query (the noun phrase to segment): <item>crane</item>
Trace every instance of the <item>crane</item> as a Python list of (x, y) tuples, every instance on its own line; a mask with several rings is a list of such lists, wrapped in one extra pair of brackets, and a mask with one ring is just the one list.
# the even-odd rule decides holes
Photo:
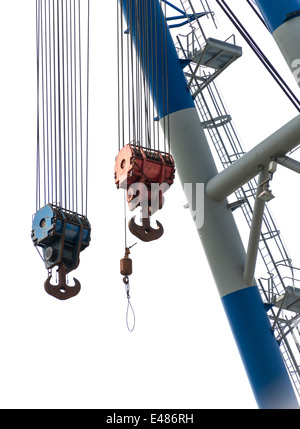
[[(176, 3), (165, 0), (118, 0), (118, 115), (119, 135), (114, 177), (116, 188), (124, 190), (129, 210), (141, 209), (141, 226), (131, 217), (128, 229), (140, 240), (146, 242), (160, 239), (165, 229), (158, 220), (156, 229), (151, 224), (151, 216), (165, 205), (165, 194), (177, 175), (182, 184), (196, 229), (202, 244), (255, 397), (259, 408), (300, 408), (296, 394), (300, 395), (300, 369), (297, 357), (299, 353), (300, 290), (296, 285), (297, 268), (293, 265), (268, 205), (274, 196), (270, 186), (278, 164), (300, 173), (299, 163), (289, 155), (299, 146), (300, 120), (300, 103), (232, 10), (224, 0), (215, 0), (297, 110), (298, 115), (248, 152), (242, 146), (221, 96), (216, 82), (221, 74), (230, 72), (230, 65), (243, 56), (242, 47), (236, 44), (235, 35), (220, 41), (206, 26), (207, 21), (217, 27), (214, 11), (207, 0), (180, 0)], [(76, 278), (74, 287), (68, 285), (67, 274), (78, 267), (80, 253), (90, 245), (91, 227), (87, 214), (88, 165), (89, 30), (89, 0), (85, 3), (87, 20), (86, 32), (82, 31), (82, 2), (73, 0), (48, 2), (36, 0), (37, 48), (37, 155), (36, 212), (33, 217), (31, 238), (49, 273), (44, 285), (47, 293), (61, 300), (76, 296), (82, 287)], [(272, 34), (299, 85), (299, 18), (298, 1), (259, 0), (248, 2), (268, 31)], [(129, 277), (132, 273), (132, 262), (125, 232), (125, 253), (120, 265), (128, 301), (127, 311), (131, 307)], [(241, 211), (249, 228), (248, 245), (245, 249), (235, 216), (236, 211)], [(58, 265), (58, 285), (51, 284), (52, 269)], [(266, 275), (259, 273), (257, 267), (258, 256), (263, 263)], [(83, 60), (81, 46), (85, 39), (87, 56)], [(194, 192), (185, 185), (192, 185)]]
[[(160, 1), (146, 2), (119, 0), (121, 11), (127, 23), (127, 32), (131, 37), (141, 63), (146, 70), (168, 70), (163, 76), (145, 71), (145, 79), (152, 92), (158, 121), (167, 137), (168, 143), (181, 183), (205, 184), (204, 200), (205, 222), (198, 224), (195, 216), (195, 224), (238, 347), (259, 408), (299, 408), (291, 377), (299, 393), (299, 367), (290, 348), (287, 336), (298, 324), (297, 302), (299, 290), (284, 283), (281, 268), (289, 269), (293, 276), (294, 270), (267, 205), (273, 196), (270, 186), (277, 162), (290, 164), (285, 155), (299, 144), (300, 119), (299, 115), (249, 152), (245, 152), (238, 141), (230, 138), (236, 135), (232, 127), (230, 114), (224, 109), (215, 81), (217, 77), (242, 55), (241, 48), (232, 40), (220, 40), (206, 36), (201, 19), (204, 15), (214, 19), (214, 14), (208, 2), (197, 2), (202, 11), (195, 10), (194, 2), (190, 0), (180, 0), (179, 7), (168, 1), (162, 1), (180, 15), (164, 20)], [(248, 247), (246, 252), (232, 212), (241, 208), (250, 227)], [(268, 289), (263, 286), (263, 279), (255, 279), (256, 260), (258, 253), (262, 256), (268, 271)], [(185, 23), (189, 26), (189, 33), (177, 38), (177, 51), (169, 29), (180, 27)], [(219, 172), (210, 147), (209, 139), (215, 149), (224, 169)], [(298, 16), (291, 10), (296, 5), (291, 2), (286, 8), (290, 12), (289, 23)], [(192, 196), (186, 192), (186, 198), (191, 209), (195, 206)], [(291, 309), (293, 313), (286, 321), (281, 311)], [(230, 203), (228, 199), (234, 193), (237, 199)], [(297, 108), (297, 100), (290, 94)], [(277, 259), (277, 252), (283, 257)], [(282, 358), (287, 351), (288, 358)], [(170, 27), (166, 25), (167, 20), (171, 23)], [(145, 55), (153, 51), (155, 55)]]

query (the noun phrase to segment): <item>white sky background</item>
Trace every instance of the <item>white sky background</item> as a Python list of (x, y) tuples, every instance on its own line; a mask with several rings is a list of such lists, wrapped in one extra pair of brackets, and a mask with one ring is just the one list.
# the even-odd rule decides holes
[[(113, 181), (114, 159), (118, 150), (117, 129), (116, 42), (116, 1), (91, 0), (90, 101), (90, 163), (88, 217), (92, 226), (92, 239), (90, 247), (82, 253), (80, 267), (71, 274), (81, 281), (82, 289), (78, 296), (66, 301), (57, 300), (45, 293), (43, 285), (47, 272), (31, 241), (31, 222), (35, 209), (36, 111), (36, 75), (35, 0), (0, 0), (0, 33), (1, 47), (0, 92), (1, 124), (0, 128), (1, 154), (0, 182), (2, 187), (1, 224), (2, 244), (0, 296), (0, 408), (256, 408), (256, 404), (189, 211), (184, 209), (185, 200), (178, 178), (166, 195), (165, 207), (154, 216), (164, 225), (165, 233), (158, 242), (139, 243), (132, 249), (133, 273), (130, 279), (132, 303), (136, 314), (136, 327), (132, 333), (128, 332), (125, 320), (127, 300), (118, 264), (124, 253), (123, 192), (116, 189)], [(214, 3), (210, 2), (217, 14), (222, 41), (234, 32), (244, 51), (244, 56), (228, 68), (217, 82), (244, 147), (248, 150), (298, 114)], [(271, 187), (276, 197), (269, 205), (295, 265), (300, 266), (298, 245), (300, 232), (299, 228), (298, 175), (279, 166)], [(244, 2), (231, 0), (230, 4), (258, 43), (299, 97), (299, 90), (289, 70), (271, 37)], [(128, 245), (138, 241), (128, 233)], [(249, 231), (241, 224), (246, 239)]]

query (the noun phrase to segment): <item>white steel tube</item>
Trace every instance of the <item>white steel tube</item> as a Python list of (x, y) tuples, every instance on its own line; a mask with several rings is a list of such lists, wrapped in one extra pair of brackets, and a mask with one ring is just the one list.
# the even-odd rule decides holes
[(212, 198), (220, 201), (224, 199), (257, 175), (263, 166), (268, 164), (271, 159), (283, 156), (288, 152), (300, 144), (300, 114), (248, 152), (230, 166), (209, 180), (206, 187), (207, 194)]
[(262, 183), (268, 178), (269, 172), (267, 166), (260, 171), (256, 198), (253, 213), (251, 226), (248, 244), (246, 260), (243, 277), (245, 282), (249, 287), (253, 285), (255, 269), (258, 251), (262, 223), (265, 204), (265, 201), (258, 198), (261, 188), (258, 186)]
[(280, 157), (276, 158), (276, 162), (279, 164), (300, 174), (300, 162), (293, 159), (287, 156), (282, 156), (284, 157)]
[(260, 10), (265, 22), (287, 63), (299, 86), (300, 86), (300, 4), (299, 0), (256, 0), (256, 4)]
[[(196, 108), (182, 110), (171, 115), (161, 121), (161, 125), (170, 134), (170, 148), (175, 160), (176, 169), (184, 190), (190, 210), (195, 210), (192, 214), (213, 275), (221, 297), (246, 287), (243, 278), (246, 255), (245, 250), (232, 213), (226, 206), (228, 201), (214, 201), (205, 194), (204, 199), (200, 204), (204, 207), (204, 223), (197, 226), (197, 215), (196, 184), (206, 183), (210, 176), (218, 173), (199, 118)], [(196, 192), (189, 192), (189, 184), (193, 185)], [(228, 247), (230, 242), (230, 252)]]
[(273, 32), (273, 36), (277, 44), (291, 71), (299, 86), (300, 86), (300, 16), (286, 22), (281, 25)]

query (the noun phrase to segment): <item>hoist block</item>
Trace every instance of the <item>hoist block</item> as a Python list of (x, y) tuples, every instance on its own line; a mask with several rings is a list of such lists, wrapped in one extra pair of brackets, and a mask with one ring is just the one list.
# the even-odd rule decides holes
[[(131, 211), (147, 199), (150, 204), (151, 198), (159, 198), (159, 208), (162, 208), (162, 195), (174, 181), (175, 173), (175, 166), (173, 158), (169, 153), (167, 153), (133, 144), (126, 144), (119, 152), (116, 158), (115, 165), (115, 183), (118, 188), (127, 189), (127, 200)], [(162, 186), (156, 191), (158, 195), (153, 195), (153, 188), (152, 184), (157, 184), (159, 185), (166, 184), (166, 186)], [(138, 183), (146, 185), (146, 187), (131, 186)], [(135, 199), (134, 206), (131, 202)]]
[(32, 231), (31, 235), (34, 245), (42, 248), (43, 258), (46, 268), (49, 269), (57, 265), (64, 264), (66, 268), (66, 274), (79, 266), (79, 253), (89, 246), (91, 230), (90, 224), (87, 217), (52, 204), (48, 204), (37, 211), (33, 218)]

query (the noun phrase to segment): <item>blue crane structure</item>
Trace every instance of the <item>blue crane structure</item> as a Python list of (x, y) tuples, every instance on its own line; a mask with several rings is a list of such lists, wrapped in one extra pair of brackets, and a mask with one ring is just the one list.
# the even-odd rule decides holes
[[(299, 291), (294, 284), (287, 284), (282, 271), (288, 269), (294, 281), (294, 269), (283, 245), (267, 204), (273, 197), (269, 185), (278, 163), (299, 172), (299, 163), (286, 155), (300, 144), (300, 115), (296, 117), (247, 153), (242, 148), (233, 129), (230, 115), (226, 111), (215, 83), (215, 78), (242, 55), (242, 49), (232, 41), (221, 41), (205, 35), (201, 21), (203, 15), (214, 19), (214, 15), (207, 1), (199, 1), (202, 10), (196, 12), (192, 0), (181, 0), (178, 6), (166, 0), (161, 0), (178, 14), (167, 18), (162, 11), (160, 0), (119, 0), (119, 5), (145, 74), (145, 79), (153, 98), (158, 120), (168, 140), (170, 151), (175, 161), (176, 170), (182, 184), (204, 184), (204, 222), (199, 222), (192, 193), (186, 193), (186, 197), (229, 322), (259, 408), (299, 408), (296, 394), (300, 389), (299, 367), (287, 338), (288, 333), (294, 335), (293, 331), (299, 323)], [(257, 11), (273, 35), (293, 72), (298, 58), (300, 31), (297, 23), (300, 18), (299, 0), (280, 1), (260, 0), (256, 2)], [(245, 250), (233, 213), (234, 209), (242, 209), (250, 229), (248, 246)], [(267, 288), (262, 278), (255, 279), (256, 260), (260, 253), (268, 272)], [(175, 44), (170, 29), (189, 25), (189, 33), (178, 37)], [(215, 149), (223, 170), (219, 172), (213, 155), (211, 146)], [(290, 319), (281, 317), (284, 310), (293, 312)], [(233, 195), (235, 199), (230, 203), (228, 197)], [(165, 74), (152, 72), (163, 69)]]

